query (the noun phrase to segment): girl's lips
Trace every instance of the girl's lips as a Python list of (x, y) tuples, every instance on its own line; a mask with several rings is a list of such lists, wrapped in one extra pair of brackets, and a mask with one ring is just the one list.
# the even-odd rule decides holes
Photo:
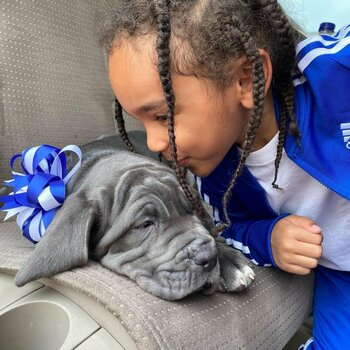
[[(189, 159), (186, 157), (184, 158), (183, 158), (179, 160), (178, 161), (178, 165), (182, 167), (186, 167), (187, 164)], [(162, 156), (166, 158), (168, 162), (172, 163), (172, 159), (171, 156), (166, 155), (162, 154), (164, 155)]]

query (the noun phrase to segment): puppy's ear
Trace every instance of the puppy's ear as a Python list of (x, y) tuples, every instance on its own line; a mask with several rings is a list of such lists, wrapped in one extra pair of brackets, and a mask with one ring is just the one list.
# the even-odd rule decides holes
[(75, 193), (67, 197), (63, 205), (57, 213), (48, 228), (43, 238), (36, 246), (32, 254), (16, 274), (14, 282), (18, 286), (22, 286), (30, 281), (44, 277), (48, 277), (60, 272), (65, 271), (74, 267), (85, 265), (88, 260), (89, 237), (92, 226), (98, 214), (98, 206), (97, 201), (87, 200), (85, 194), (81, 193)]

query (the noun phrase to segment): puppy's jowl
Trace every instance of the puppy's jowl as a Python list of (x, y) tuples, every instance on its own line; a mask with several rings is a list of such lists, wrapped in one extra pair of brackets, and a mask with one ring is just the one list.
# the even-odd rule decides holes
[[(167, 166), (147, 156), (127, 152), (119, 139), (110, 137), (96, 141), (82, 147), (83, 161), (81, 168), (68, 183), (67, 190), (69, 195), (51, 223), (44, 237), (36, 246), (32, 254), (16, 275), (15, 282), (20, 286), (38, 278), (51, 276), (57, 273), (86, 264), (89, 258), (98, 261), (107, 268), (133, 280), (143, 289), (164, 299), (176, 300), (196, 291), (202, 290), (208, 293), (216, 291), (240, 291), (249, 286), (254, 278), (254, 273), (245, 257), (239, 251), (227, 246), (219, 239), (215, 240), (193, 212), (183, 192), (173, 171)], [(145, 145), (143, 133), (131, 133), (130, 137), (137, 149)]]

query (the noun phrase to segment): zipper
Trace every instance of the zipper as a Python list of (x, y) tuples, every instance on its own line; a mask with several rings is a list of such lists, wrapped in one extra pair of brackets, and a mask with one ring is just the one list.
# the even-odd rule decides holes
[(318, 178), (314, 176), (310, 170), (306, 168), (305, 167), (302, 160), (295, 155), (295, 151), (294, 154), (289, 154), (287, 150), (285, 149), (286, 152), (288, 157), (296, 164), (315, 180), (317, 182), (340, 197), (348, 201), (350, 201), (350, 198), (348, 198), (332, 188), (324, 182)]

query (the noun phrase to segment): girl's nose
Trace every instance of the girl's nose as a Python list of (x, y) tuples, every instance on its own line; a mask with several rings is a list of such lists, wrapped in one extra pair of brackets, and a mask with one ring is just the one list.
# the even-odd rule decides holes
[(150, 151), (158, 153), (163, 152), (167, 149), (169, 144), (167, 131), (163, 128), (159, 128), (157, 126), (153, 127), (146, 127), (147, 139), (147, 145)]

